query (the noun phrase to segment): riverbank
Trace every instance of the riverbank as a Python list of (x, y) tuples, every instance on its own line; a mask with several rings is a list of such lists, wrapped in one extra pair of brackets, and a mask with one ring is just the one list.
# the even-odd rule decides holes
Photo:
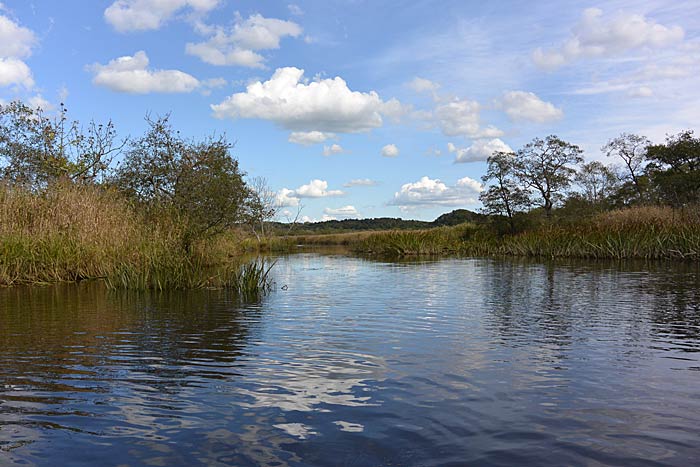
[(354, 247), (356, 251), (370, 254), (411, 255), (449, 253), (478, 256), (503, 256), (588, 258), (595, 259), (671, 259), (700, 260), (700, 223), (697, 213), (673, 211), (669, 208), (643, 207), (605, 213), (579, 223), (545, 225), (516, 234), (499, 235), (489, 226), (465, 225), (419, 232), (394, 232), (378, 234), (365, 239)]
[(470, 224), (421, 230), (372, 232), (290, 237), (289, 244), (314, 245), (343, 245), (360, 254), (394, 257), (428, 255), (509, 256), (558, 258), (625, 259), (677, 259), (695, 261), (700, 260), (700, 212), (693, 209), (679, 210), (663, 207), (638, 207), (604, 213), (578, 222), (551, 222), (514, 234), (501, 234), (493, 224)]
[(418, 230), (362, 231), (344, 233), (269, 237), (259, 240), (241, 230), (230, 229), (221, 234), (199, 239), (188, 248), (183, 248), (183, 226), (176, 215), (146, 216), (123, 196), (103, 187), (68, 184), (37, 193), (0, 186), (0, 286), (103, 280), (109, 288), (162, 290), (171, 289), (230, 288), (245, 296), (254, 296), (264, 292), (269, 286), (268, 274), (271, 265), (259, 260), (245, 260), (247, 254), (264, 252), (283, 253), (297, 250), (301, 246), (341, 246), (359, 254), (392, 257), (427, 255), (498, 256), (611, 259), (675, 259), (700, 261), (700, 209), (676, 210), (663, 207), (641, 207), (609, 212), (577, 221), (555, 221), (542, 223), (516, 234), (503, 234), (495, 222), (472, 223)]
[(183, 232), (176, 216), (162, 216), (155, 220), (145, 216), (122, 196), (115, 192), (101, 187), (67, 184), (53, 188), (39, 194), (0, 186), (0, 286), (35, 284), (101, 279), (111, 288), (138, 289), (188, 289), (210, 287), (234, 289), (244, 296), (265, 291), (269, 266), (262, 262), (243, 261), (243, 237), (234, 231), (196, 241), (188, 252), (183, 247)]

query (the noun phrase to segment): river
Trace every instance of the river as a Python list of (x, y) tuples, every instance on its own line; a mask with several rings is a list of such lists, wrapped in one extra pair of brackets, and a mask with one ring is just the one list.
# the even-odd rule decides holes
[(700, 462), (700, 269), (698, 265), (573, 262), (552, 263), (496, 259), (452, 259), (400, 262), (373, 261), (337, 254), (302, 253), (279, 258), (273, 270), (275, 290), (258, 303), (242, 304), (225, 292), (212, 290), (176, 293), (109, 292), (99, 283), (0, 289), (0, 465), (102, 466), (179, 465), (293, 466), (606, 465), (691, 465)]

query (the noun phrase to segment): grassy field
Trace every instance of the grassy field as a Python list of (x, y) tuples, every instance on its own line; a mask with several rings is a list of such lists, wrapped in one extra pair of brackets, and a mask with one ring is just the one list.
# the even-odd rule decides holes
[(182, 235), (176, 218), (164, 217), (156, 221), (148, 220), (116, 193), (90, 186), (65, 185), (55, 187), (40, 195), (0, 186), (0, 285), (36, 284), (94, 279), (103, 279), (109, 287), (133, 289), (182, 289), (208, 287), (223, 287), (235, 289), (243, 295), (250, 295), (266, 290), (269, 265), (262, 262), (244, 262), (240, 260), (243, 249), (241, 238), (232, 232), (199, 242), (186, 254), (182, 248)]

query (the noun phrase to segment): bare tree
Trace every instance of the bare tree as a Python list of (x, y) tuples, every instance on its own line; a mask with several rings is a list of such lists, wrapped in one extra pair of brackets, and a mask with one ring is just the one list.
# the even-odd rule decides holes
[(274, 218), (279, 209), (276, 199), (276, 193), (269, 186), (267, 180), (263, 177), (252, 177), (247, 183), (250, 192), (246, 206), (247, 212), (246, 216), (247, 222), (258, 241), (265, 236), (265, 223)]

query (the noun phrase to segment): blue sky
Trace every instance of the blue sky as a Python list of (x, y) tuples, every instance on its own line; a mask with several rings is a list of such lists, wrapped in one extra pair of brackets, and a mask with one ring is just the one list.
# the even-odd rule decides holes
[(73, 120), (113, 120), (122, 135), (138, 135), (145, 130), (144, 116), (171, 113), (172, 122), (185, 136), (198, 137), (221, 132), (237, 143), (234, 152), (248, 175), (265, 177), (282, 205), (280, 219), (300, 213), (306, 219), (389, 216), (430, 220), (455, 208), (477, 209), (485, 158), (494, 150), (518, 149), (533, 138), (555, 134), (584, 148), (587, 160), (604, 159), (599, 147), (622, 132), (641, 133), (660, 143), (666, 134), (700, 127), (700, 1), (693, 1), (527, 2), (411, 1), (334, 1), (254, 2), (230, 0), (35, 0), (0, 0), (0, 103), (19, 99), (50, 111), (64, 101)]

